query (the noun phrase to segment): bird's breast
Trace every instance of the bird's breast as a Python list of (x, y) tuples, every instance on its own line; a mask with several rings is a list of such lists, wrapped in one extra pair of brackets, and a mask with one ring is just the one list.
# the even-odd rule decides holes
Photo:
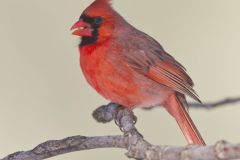
[(123, 105), (127, 107), (135, 107), (137, 106), (146, 107), (162, 103), (161, 102), (161, 90), (163, 90), (159, 85), (133, 70), (129, 67), (127, 63), (123, 61), (121, 53), (119, 50), (112, 50), (109, 53), (108, 47), (101, 47), (96, 49), (90, 53), (88, 48), (80, 48), (80, 62), (83, 73), (86, 79), (91, 86), (99, 93), (107, 99), (111, 100), (113, 102)]

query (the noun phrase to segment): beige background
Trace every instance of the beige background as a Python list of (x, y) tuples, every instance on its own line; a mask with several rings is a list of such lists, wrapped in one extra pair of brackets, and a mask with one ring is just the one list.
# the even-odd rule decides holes
[[(68, 1), (50, 0), (0, 0), (0, 7), (0, 118), (0, 157), (19, 150), (26, 150), (45, 140), (56, 139), (78, 134), (91, 136), (100, 135), (121, 134), (117, 127), (113, 123), (104, 125), (95, 123), (91, 116), (91, 112), (98, 106), (107, 102), (92, 89), (85, 81), (79, 69), (79, 58), (77, 46), (79, 41), (77, 37), (71, 36), (69, 29), (86, 6), (90, 4), (91, 0), (74, 0)], [(214, 101), (226, 97), (240, 95), (240, 63), (240, 0), (151, 0), (146, 1), (132, 0), (115, 0), (114, 6), (128, 21), (138, 28), (146, 32), (161, 42), (165, 49), (173, 55), (185, 66), (196, 84), (195, 88), (203, 101)], [(208, 144), (212, 144), (221, 138), (234, 142), (240, 142), (240, 129), (239, 125), (240, 117), (240, 104), (237, 105), (231, 105), (211, 111), (201, 110), (191, 110), (191, 115), (202, 134)], [(137, 126), (147, 140), (156, 144), (163, 144), (182, 145), (186, 143), (175, 122), (164, 110), (159, 108), (148, 112), (138, 109), (134, 110), (139, 119)], [(125, 159), (124, 150), (114, 149), (103, 149), (99, 150), (79, 152), (65, 155), (53, 159), (63, 160), (82, 159), (116, 159)]]

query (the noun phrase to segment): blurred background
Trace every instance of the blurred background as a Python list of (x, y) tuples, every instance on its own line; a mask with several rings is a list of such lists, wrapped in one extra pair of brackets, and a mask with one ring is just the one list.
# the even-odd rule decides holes
[[(112, 135), (121, 133), (114, 123), (104, 124), (97, 124), (90, 115), (96, 107), (108, 103), (87, 84), (79, 68), (78, 38), (71, 35), (70, 28), (79, 17), (84, 8), (90, 4), (93, 0), (74, 0), (68, 1), (50, 0), (0, 0), (0, 18), (1, 22), (0, 29), (0, 157), (19, 150), (29, 150), (41, 142), (52, 139), (60, 139), (68, 136), (79, 135), (93, 136), (98, 135)], [(240, 0), (183, 0), (179, 1), (173, 0), (150, 0), (146, 1), (132, 0), (113, 0), (114, 8), (118, 11), (133, 25), (157, 39), (164, 47), (170, 53), (187, 68), (189, 74), (195, 82), (195, 89), (203, 102), (212, 102), (228, 97), (240, 96), (240, 44)], [(190, 110), (191, 116), (208, 144), (212, 144), (219, 140), (223, 139), (233, 142), (240, 142), (240, 129), (237, 125), (240, 120), (240, 104), (232, 104), (213, 110)], [(162, 107), (149, 111), (139, 109), (133, 110), (138, 118), (137, 127), (147, 140), (155, 144), (174, 145), (185, 145), (186, 142), (176, 123)], [(88, 151), (78, 152), (52, 158), (57, 160), (86, 159), (92, 160), (99, 159), (128, 159), (124, 156), (125, 150), (115, 149), (99, 149)]]

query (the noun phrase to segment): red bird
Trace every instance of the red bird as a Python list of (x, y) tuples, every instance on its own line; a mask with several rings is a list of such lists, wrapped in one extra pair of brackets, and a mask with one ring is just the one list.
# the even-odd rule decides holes
[(136, 29), (130, 24), (111, 7), (110, 0), (96, 0), (88, 7), (87, 7), (81, 15), (79, 20), (75, 23), (71, 29), (74, 30), (73, 34), (82, 37), (82, 41), (79, 45), (80, 55), (80, 65), (88, 83), (100, 94), (107, 99), (130, 109), (141, 107), (149, 107), (158, 105), (162, 105), (176, 120), (178, 124), (189, 144), (196, 144), (203, 145), (205, 144), (202, 138), (190, 117), (187, 110), (188, 106), (186, 100), (185, 95), (189, 96), (199, 102), (201, 102), (192, 87), (193, 83), (191, 79), (187, 74), (185, 68), (170, 55), (166, 52), (158, 42), (148, 35)]

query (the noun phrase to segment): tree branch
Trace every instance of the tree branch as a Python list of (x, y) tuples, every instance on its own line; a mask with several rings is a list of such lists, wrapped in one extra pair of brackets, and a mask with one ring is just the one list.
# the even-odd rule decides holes
[[(94, 149), (101, 148), (120, 148), (128, 150), (126, 154), (129, 158), (133, 158), (139, 160), (229, 160), (240, 159), (240, 144), (231, 144), (222, 140), (214, 145), (206, 146), (189, 146), (181, 147), (165, 146), (161, 146), (153, 145), (144, 140), (143, 136), (139, 133), (135, 127), (135, 124), (137, 119), (134, 115), (132, 111), (113, 103), (111, 103), (100, 107), (93, 112), (93, 117), (99, 122), (106, 123), (114, 120), (117, 125), (124, 134), (124, 136), (104, 136), (92, 137), (78, 136), (70, 137), (60, 140), (53, 140), (45, 142), (39, 145), (33, 149), (28, 151), (22, 152), (17, 152), (7, 156), (1, 160), (40, 160), (56, 156), (67, 153), (78, 151)], [(211, 103), (207, 105), (216, 107), (220, 105), (225, 104), (231, 103), (239, 101), (238, 99), (230, 99), (216, 103)]]
[[(240, 102), (240, 97), (235, 97), (237, 98), (228, 98), (214, 102), (209, 102), (211, 103), (207, 102), (200, 103), (196, 102), (198, 103), (193, 102), (187, 103), (189, 104), (189, 108), (206, 109), (214, 109), (218, 107), (221, 107), (227, 105), (238, 103)], [(156, 107), (150, 107), (148, 108), (142, 108), (145, 110), (150, 110)]]
[(28, 151), (22, 152), (17, 152), (10, 155), (0, 160), (40, 160), (45, 159), (67, 153), (78, 151), (94, 149), (101, 148), (123, 148), (129, 151), (125, 154), (130, 158), (149, 160), (231, 160), (235, 160), (240, 158), (240, 145), (236, 145), (228, 143), (224, 141), (219, 141), (216, 145), (208, 146), (190, 146), (182, 147), (162, 146), (158, 146), (152, 145), (148, 143), (142, 139), (137, 140), (135, 137), (113, 136), (91, 137), (78, 136), (70, 137), (60, 140), (54, 140), (45, 142), (39, 145), (33, 149)]
[(59, 155), (72, 152), (100, 148), (126, 148), (127, 144), (128, 138), (123, 136), (110, 136), (94, 137), (76, 136), (72, 136), (74, 137), (70, 137), (60, 140), (51, 140), (38, 145), (33, 149), (28, 151), (22, 152), (17, 152), (10, 155), (0, 160), (40, 160), (45, 159)]
[(227, 98), (216, 102), (208, 103), (202, 103), (204, 104), (196, 103), (189, 103), (189, 106), (192, 108), (200, 108), (213, 109), (217, 107), (223, 106), (231, 104), (238, 103), (240, 102), (240, 97), (235, 97), (237, 98)]

